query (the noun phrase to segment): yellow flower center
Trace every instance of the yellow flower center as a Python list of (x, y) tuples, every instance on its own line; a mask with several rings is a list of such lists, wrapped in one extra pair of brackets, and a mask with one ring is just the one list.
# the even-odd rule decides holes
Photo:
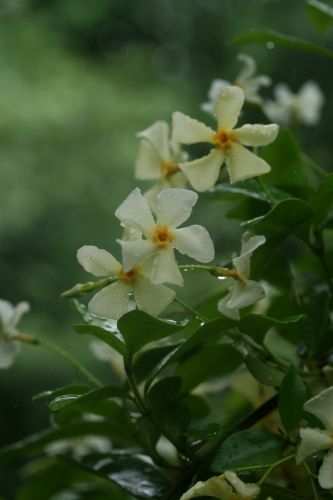
[(154, 244), (162, 248), (165, 248), (171, 244), (174, 238), (172, 233), (167, 226), (157, 226), (154, 230), (152, 240)]
[(214, 135), (214, 141), (216, 145), (225, 150), (229, 147), (231, 142), (235, 141), (235, 136), (233, 132), (222, 128)]
[(138, 277), (139, 273), (139, 269), (138, 267), (134, 267), (134, 268), (127, 272), (124, 272), (122, 267), (118, 274), (119, 280), (123, 281), (126, 285), (127, 284), (135, 282)]
[(163, 161), (161, 161), (160, 166), (162, 174), (165, 178), (169, 178), (170, 177), (179, 171), (180, 171), (180, 167), (178, 165), (171, 162)]

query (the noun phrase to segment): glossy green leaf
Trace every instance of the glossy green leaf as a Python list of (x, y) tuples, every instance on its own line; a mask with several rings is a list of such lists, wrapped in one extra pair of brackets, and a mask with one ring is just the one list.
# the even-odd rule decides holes
[(83, 395), (73, 394), (67, 394), (56, 397), (49, 405), (50, 410), (53, 412), (57, 412), (73, 404), (84, 404), (88, 402), (93, 402), (95, 403), (108, 398), (130, 398), (126, 391), (121, 388), (112, 386), (107, 386), (89, 392)]
[(272, 44), (271, 47), (275, 45), (286, 48), (300, 50), (306, 52), (331, 58), (333, 57), (333, 51), (309, 41), (299, 38), (277, 32), (273, 30), (265, 29), (255, 29), (239, 34), (230, 40), (230, 43), (235, 44), (254, 44), (263, 45)]
[(292, 343), (287, 336), (284, 336), (277, 331), (276, 329), (272, 328), (266, 333), (263, 344), (270, 353), (276, 358), (293, 365), (298, 366), (300, 361), (296, 351), (297, 345)]
[(156, 407), (176, 401), (180, 396), (180, 392), (182, 384), (181, 378), (176, 376), (168, 377), (160, 380), (151, 387), (147, 395), (150, 402), (153, 407)]
[(147, 344), (169, 336), (180, 331), (185, 327), (187, 322), (178, 323), (173, 321), (162, 320), (149, 315), (143, 311), (135, 310), (123, 315), (118, 322), (118, 327), (123, 336), (129, 352), (133, 354), (138, 351)]
[(226, 470), (231, 470), (240, 467), (267, 465), (272, 464), (280, 458), (286, 445), (285, 440), (279, 436), (271, 433), (263, 429), (258, 429), (255, 428), (235, 433), (225, 440), (217, 453), (211, 466), (212, 471), (221, 473)]
[(242, 317), (238, 324), (240, 331), (249, 335), (256, 337), (261, 336), (266, 333), (269, 328), (274, 327), (281, 329), (285, 329), (289, 326), (292, 328), (294, 324), (300, 322), (305, 316), (301, 314), (299, 315), (289, 316), (282, 318), (275, 318), (264, 315), (255, 314), (251, 313)]
[(327, 175), (318, 189), (313, 198), (312, 203), (313, 212), (314, 212), (312, 220), (313, 223), (319, 230), (323, 228), (329, 220), (330, 221), (333, 217), (333, 173)]
[(88, 334), (93, 336), (101, 341), (105, 343), (112, 348), (122, 355), (125, 355), (126, 351), (126, 347), (122, 341), (112, 332), (105, 330), (99, 326), (88, 324), (83, 324), (81, 325), (75, 325), (74, 327), (76, 332), (82, 334)]
[(333, 8), (325, 3), (321, 1), (317, 0), (307, 0), (307, 12), (312, 22), (317, 29), (322, 33), (324, 33), (333, 27)]
[(287, 432), (291, 432), (298, 424), (302, 418), (303, 410), (303, 406), (309, 397), (309, 392), (306, 385), (294, 366), (291, 366), (288, 371), (283, 380), (279, 392), (279, 410), (282, 422)]
[(253, 376), (260, 382), (266, 385), (274, 387), (279, 387), (281, 383), (284, 376), (284, 372), (278, 369), (274, 366), (270, 364), (265, 360), (261, 359), (257, 353), (253, 352), (246, 348), (246, 353), (244, 356), (244, 361), (248, 369)]
[(304, 224), (309, 222), (312, 215), (312, 210), (309, 204), (303, 200), (294, 198), (290, 198), (276, 204), (266, 215), (248, 221), (241, 224), (248, 229), (254, 229), (257, 234), (263, 234), (269, 238), (275, 237), (281, 239), (285, 237), (292, 232), (297, 234), (304, 239), (308, 238), (309, 227)]
[(82, 395), (90, 391), (90, 387), (84, 384), (74, 384), (67, 386), (63, 387), (52, 390), (47, 390), (40, 393), (32, 397), (32, 401), (41, 400), (49, 400), (54, 399), (58, 397), (63, 396), (70, 394)]
[(126, 491), (136, 498), (152, 499), (157, 500), (164, 494), (169, 486), (168, 481), (158, 468), (147, 458), (140, 454), (136, 454), (134, 450), (119, 450), (102, 457), (93, 464), (90, 464), (89, 467), (100, 475), (113, 481)]
[(135, 359), (134, 370), (136, 381), (140, 383), (152, 374), (153, 370), (172, 352), (175, 352), (180, 345), (168, 345), (166, 346), (158, 347), (147, 350), (141, 351)]

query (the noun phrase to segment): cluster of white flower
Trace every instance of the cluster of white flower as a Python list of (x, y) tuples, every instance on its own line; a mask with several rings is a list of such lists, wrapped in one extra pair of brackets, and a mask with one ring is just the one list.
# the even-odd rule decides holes
[(9, 302), (0, 298), (0, 369), (4, 369), (11, 366), (20, 349), (20, 344), (16, 338), (18, 334), (17, 325), (23, 314), (29, 311), (30, 307), (27, 302), (21, 302), (14, 306)]
[[(273, 91), (274, 96), (274, 100), (263, 99), (260, 93), (261, 87), (267, 87), (271, 85), (271, 79), (265, 75), (256, 75), (256, 62), (252, 57), (241, 53), (238, 57), (245, 65), (235, 80), (233, 84), (244, 90), (245, 101), (259, 106), (268, 118), (282, 125), (294, 125), (303, 124), (308, 126), (312, 126), (319, 123), (321, 110), (324, 103), (324, 96), (317, 83), (313, 81), (309, 81), (303, 84), (298, 93), (294, 94), (285, 83), (277, 84)], [(208, 101), (202, 104), (201, 108), (210, 114), (215, 114), (215, 105), (222, 90), (226, 88), (230, 88), (230, 82), (219, 79), (214, 79), (208, 92)]]

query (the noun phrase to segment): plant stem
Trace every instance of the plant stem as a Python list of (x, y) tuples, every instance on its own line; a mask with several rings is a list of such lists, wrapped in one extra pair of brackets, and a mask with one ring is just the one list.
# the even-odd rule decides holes
[(270, 190), (266, 185), (260, 176), (256, 178), (258, 184), (260, 188), (265, 194), (267, 199), (271, 204), (271, 205), (275, 205), (276, 203), (276, 201), (273, 195)]
[(178, 452), (180, 456), (184, 457), (188, 460), (192, 462), (198, 462), (198, 457), (194, 454), (190, 448), (182, 443), (160, 423), (159, 419), (155, 417), (151, 407), (147, 405), (141, 394), (137, 385), (133, 371), (131, 358), (130, 359), (125, 360), (125, 369), (130, 387), (132, 390), (137, 406), (142, 416), (149, 418), (152, 422), (170, 442), (174, 445)]
[(73, 356), (63, 349), (57, 345), (47, 340), (24, 334), (19, 333), (15, 337), (18, 341), (33, 345), (38, 345), (60, 356), (69, 363), (80, 373), (97, 387), (102, 387), (103, 385), (99, 379), (86, 368)]
[(66, 291), (61, 294), (61, 298), (70, 298), (80, 296), (84, 294), (89, 293), (97, 289), (106, 287), (108, 285), (118, 280), (118, 278), (114, 277), (111, 277), (96, 281), (87, 282), (83, 284), (79, 283), (70, 289)]
[(238, 275), (236, 271), (232, 269), (227, 268), (218, 266), (214, 266), (191, 264), (186, 264), (184, 265), (178, 265), (179, 270), (180, 269), (187, 270), (201, 270), (206, 271), (217, 277), (226, 277), (224, 278), (231, 277), (237, 279), (238, 279)]
[(265, 481), (274, 468), (296, 457), (296, 453), (292, 453), (294, 454), (289, 455), (286, 457), (285, 457), (280, 460), (269, 466), (268, 470), (264, 473), (260, 480), (259, 479), (258, 485), (262, 485)]
[(186, 303), (180, 299), (176, 297), (174, 299), (175, 303), (176, 302), (182, 306), (182, 307), (190, 312), (196, 317), (204, 321), (206, 321), (206, 318), (203, 316), (196, 310)]
[(309, 477), (313, 494), (315, 500), (320, 500), (320, 498), (318, 494), (316, 486), (313, 479), (313, 474), (305, 462), (303, 462), (303, 465)]

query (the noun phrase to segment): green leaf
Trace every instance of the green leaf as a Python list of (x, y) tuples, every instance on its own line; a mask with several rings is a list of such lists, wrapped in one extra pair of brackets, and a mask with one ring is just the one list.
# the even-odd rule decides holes
[(182, 330), (186, 325), (188, 321), (179, 323), (172, 321), (162, 320), (152, 316), (142, 311), (134, 310), (121, 317), (118, 321), (118, 328), (124, 337), (125, 343), (130, 353), (133, 354), (138, 351), (147, 344), (169, 336)]
[(105, 343), (112, 348), (122, 355), (126, 355), (126, 347), (123, 342), (123, 341), (118, 338), (115, 333), (105, 330), (99, 326), (88, 324), (84, 324), (80, 325), (75, 325), (74, 327), (75, 331), (81, 334), (88, 334), (92, 335), (96, 338)]
[(241, 225), (247, 228), (253, 228), (257, 234), (263, 234), (267, 237), (271, 238), (273, 237), (281, 239), (285, 237), (292, 232), (296, 233), (300, 237), (304, 239), (308, 239), (309, 227), (305, 223), (309, 222), (312, 215), (312, 210), (309, 204), (303, 200), (295, 198), (290, 198), (276, 204), (266, 215), (245, 222)]
[(77, 404), (84, 404), (88, 402), (98, 402), (105, 399), (112, 398), (129, 398), (129, 395), (122, 388), (111, 386), (107, 386), (89, 392), (83, 395), (73, 394), (66, 394), (55, 398), (49, 405), (50, 410), (53, 412), (57, 412), (62, 410), (70, 405)]
[(333, 218), (333, 173), (326, 176), (319, 188), (313, 197), (312, 202), (312, 206), (314, 214), (312, 220), (313, 224), (320, 230)]
[(256, 337), (261, 336), (266, 333), (269, 328), (274, 327), (281, 329), (285, 329), (289, 326), (292, 328), (294, 324), (299, 322), (304, 318), (303, 314), (285, 317), (286, 318), (273, 318), (268, 316), (256, 314), (251, 313), (242, 317), (238, 324), (239, 330), (249, 335)]
[(263, 344), (266, 348), (274, 357), (286, 362), (295, 366), (299, 366), (299, 358), (296, 351), (296, 345), (292, 343), (289, 339), (280, 334), (277, 330), (272, 328), (266, 333)]
[(305, 500), (303, 495), (299, 494), (296, 492), (287, 488), (273, 485), (266, 484), (261, 487), (261, 494), (258, 500), (267, 500), (268, 497), (272, 498), (275, 500)]
[(265, 29), (255, 29), (239, 34), (230, 40), (230, 43), (235, 44), (256, 44), (263, 45), (272, 44), (277, 46), (299, 50), (331, 58), (333, 57), (333, 51), (309, 41), (303, 39), (277, 32), (273, 30)]
[(158, 468), (148, 458), (138, 454), (131, 450), (118, 450), (103, 456), (95, 463), (89, 466), (100, 475), (113, 481), (126, 491), (136, 498), (148, 498), (156, 500), (161, 497), (169, 486), (167, 479), (163, 476)]
[(90, 391), (90, 387), (86, 385), (82, 384), (74, 384), (67, 386), (63, 387), (52, 390), (47, 390), (40, 393), (32, 397), (32, 401), (41, 400), (50, 400), (62, 396), (70, 394), (82, 395)]
[(242, 356), (235, 350), (231, 344), (226, 344), (218, 345), (210, 343), (202, 346), (193, 353), (188, 353), (184, 360), (180, 362), (176, 370), (176, 374), (181, 377), (184, 391), (189, 391), (201, 383), (211, 379), (229, 374), (239, 367), (242, 362)]
[(160, 380), (151, 387), (148, 393), (148, 398), (150, 402), (153, 407), (157, 407), (162, 405), (176, 401), (180, 396), (180, 392), (182, 384), (181, 378), (176, 376), (168, 377)]
[(222, 472), (226, 470), (231, 470), (236, 468), (252, 466), (269, 465), (273, 463), (279, 459), (286, 445), (285, 440), (279, 436), (271, 433), (263, 429), (251, 429), (235, 433), (225, 440), (217, 453), (211, 466), (211, 470), (215, 472)]
[(168, 345), (166, 346), (158, 347), (147, 350), (142, 351), (135, 359), (134, 370), (136, 380), (139, 384), (152, 374), (153, 370), (160, 365), (160, 363), (172, 352), (176, 352), (178, 345)]
[(257, 354), (251, 351), (247, 350), (247, 351), (244, 357), (244, 361), (248, 369), (253, 376), (260, 382), (266, 385), (274, 387), (279, 387), (281, 383), (284, 376), (284, 373), (273, 366), (266, 361), (262, 360)]
[(307, 387), (294, 366), (290, 366), (290, 367), (282, 382), (279, 392), (279, 410), (282, 422), (285, 428), (288, 433), (292, 431), (297, 426), (301, 419), (303, 414), (303, 406), (309, 397), (309, 393)]
[[(209, 192), (210, 194), (217, 195), (222, 193), (221, 199), (224, 201), (229, 198), (235, 199), (239, 199), (239, 195), (247, 198), (251, 198), (270, 204), (270, 201), (267, 196), (265, 192), (263, 192), (261, 187), (255, 179), (251, 179), (236, 183), (232, 184), (228, 183), (221, 183), (214, 186)], [(275, 199), (279, 201), (290, 197), (290, 193), (281, 190), (273, 187), (271, 191)]]
[(317, 29), (322, 33), (324, 33), (330, 29), (333, 25), (333, 8), (328, 5), (327, 4), (317, 0), (307, 0), (307, 12), (312, 22)]

